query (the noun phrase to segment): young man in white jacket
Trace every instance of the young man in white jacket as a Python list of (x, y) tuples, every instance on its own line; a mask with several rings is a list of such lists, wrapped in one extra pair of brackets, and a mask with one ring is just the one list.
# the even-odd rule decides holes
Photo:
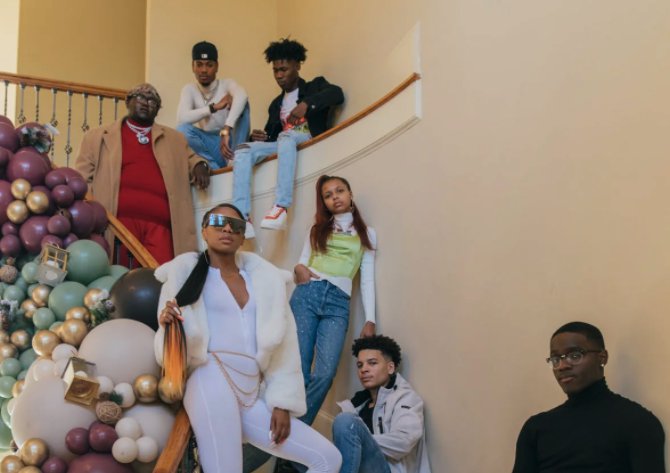
[(393, 339), (382, 335), (356, 339), (351, 350), (357, 359), (358, 375), (364, 390), (360, 391), (351, 399), (338, 403), (343, 412), (336, 417), (333, 426), (333, 441), (344, 458), (340, 473), (431, 473), (425, 442), (423, 401), (404, 378), (396, 372), (401, 360), (401, 349)]

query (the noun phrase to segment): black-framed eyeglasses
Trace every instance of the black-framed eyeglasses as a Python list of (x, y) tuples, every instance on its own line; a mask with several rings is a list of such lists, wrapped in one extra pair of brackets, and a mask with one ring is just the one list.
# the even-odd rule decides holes
[(141, 94), (134, 94), (129, 97), (131, 98), (135, 98), (136, 100), (140, 100), (146, 102), (149, 106), (153, 107), (157, 107), (159, 105), (159, 101), (156, 98), (149, 96)]
[(561, 360), (565, 360), (568, 364), (573, 366), (581, 363), (585, 355), (589, 353), (600, 353), (604, 350), (594, 350), (576, 349), (562, 355), (553, 355), (547, 358), (546, 357), (546, 362), (552, 366), (552, 368), (557, 368), (560, 364)]
[(208, 227), (213, 227), (222, 232), (225, 226), (230, 225), (231, 230), (233, 233), (240, 234), (244, 233), (246, 228), (246, 221), (241, 219), (227, 216), (219, 214), (210, 214), (207, 219), (203, 224), (203, 228)]

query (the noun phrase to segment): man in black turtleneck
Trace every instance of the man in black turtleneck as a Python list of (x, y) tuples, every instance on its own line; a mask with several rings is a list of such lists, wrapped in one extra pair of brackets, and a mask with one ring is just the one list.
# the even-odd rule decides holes
[(514, 473), (664, 473), (664, 431), (658, 419), (649, 411), (638, 404), (610, 391), (604, 379), (604, 367), (608, 360), (603, 337), (599, 329), (592, 325), (582, 322), (571, 322), (558, 329), (551, 337), (549, 363), (559, 384), (569, 398), (565, 403), (549, 411), (538, 414), (528, 419), (521, 431), (517, 443)]

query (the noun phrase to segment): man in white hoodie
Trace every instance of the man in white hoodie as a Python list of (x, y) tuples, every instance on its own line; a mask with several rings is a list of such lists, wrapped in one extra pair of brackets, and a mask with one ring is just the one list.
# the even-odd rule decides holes
[(423, 401), (404, 378), (397, 371), (401, 358), (401, 348), (392, 338), (381, 335), (356, 339), (351, 350), (357, 359), (358, 375), (364, 390), (357, 392), (352, 399), (338, 403), (343, 412), (336, 417), (333, 426), (333, 441), (342, 455), (343, 461), (340, 473), (431, 473), (425, 442)]

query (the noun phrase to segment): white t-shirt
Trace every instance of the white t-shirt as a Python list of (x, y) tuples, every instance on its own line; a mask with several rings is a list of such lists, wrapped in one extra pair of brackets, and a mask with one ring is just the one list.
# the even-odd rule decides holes
[(299, 90), (297, 87), (294, 91), (286, 93), (286, 91), (284, 94), (280, 111), (280, 120), (284, 126), (291, 111), (297, 106), (299, 94)]

